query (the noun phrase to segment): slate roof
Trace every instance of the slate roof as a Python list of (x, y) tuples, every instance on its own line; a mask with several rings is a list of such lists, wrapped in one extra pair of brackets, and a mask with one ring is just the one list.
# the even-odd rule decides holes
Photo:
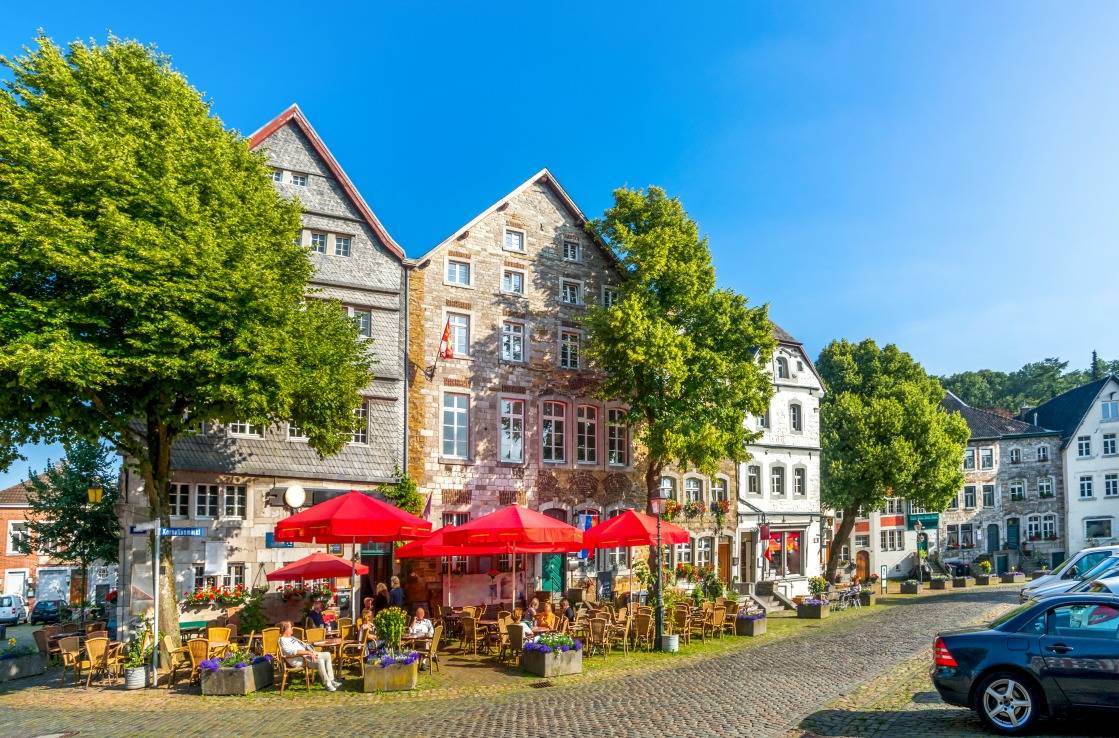
[(1033, 409), (1026, 410), (1021, 417), (1032, 419), (1036, 416), (1038, 424), (1060, 431), (1062, 440), (1066, 441), (1074, 432), (1102, 389), (1110, 381), (1117, 379), (1113, 374), (1080, 386), (1059, 395)]
[(793, 344), (799, 346), (804, 345), (775, 322), (771, 321), (773, 328), (774, 336), (778, 342), (782, 343)]
[[(0, 491), (0, 505), (28, 505), (28, 494), (30, 486), (28, 481), (24, 481)], [(42, 474), (39, 478), (43, 478)]]
[(1006, 418), (996, 413), (971, 407), (949, 391), (940, 403), (948, 412), (958, 412), (968, 424), (971, 434), (971, 440), (1038, 435), (1055, 435), (1054, 431), (1016, 419)]

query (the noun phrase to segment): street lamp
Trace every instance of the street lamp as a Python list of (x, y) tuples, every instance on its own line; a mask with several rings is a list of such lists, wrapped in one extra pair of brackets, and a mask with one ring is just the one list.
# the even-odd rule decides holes
[(89, 504), (96, 505), (101, 503), (103, 498), (103, 488), (99, 486), (92, 486), (87, 489), (87, 497)]
[(656, 571), (655, 629), (655, 650), (663, 650), (662, 644), (664, 623), (663, 600), (663, 574), (661, 532), (661, 514), (663, 505), (667, 497), (667, 490), (659, 484), (650, 502), (652, 511), (656, 517), (656, 555), (655, 559)]

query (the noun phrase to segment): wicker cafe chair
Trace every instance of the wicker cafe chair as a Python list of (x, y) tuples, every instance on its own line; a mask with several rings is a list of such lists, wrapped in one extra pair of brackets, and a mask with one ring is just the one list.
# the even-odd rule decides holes
[(180, 671), (185, 671), (189, 678), (191, 671), (191, 663), (187, 646), (175, 647), (173, 639), (170, 635), (164, 635), (160, 660), (167, 673), (167, 685), (169, 689), (175, 685)]
[[(232, 630), (230, 627), (209, 627), (207, 630), (206, 640), (211, 642), (216, 641), (225, 641), (227, 644), (232, 642), (231, 638)], [(229, 646), (216, 646), (214, 656), (224, 656)]]
[(279, 653), (279, 645), (280, 629), (277, 627), (269, 627), (261, 630), (261, 651), (262, 655), (272, 655), (274, 659), (278, 657)]
[(498, 616), (497, 621), (496, 632), (492, 633), (493, 643), (498, 649), (498, 657), (500, 661), (502, 654), (507, 650), (509, 641), (508, 630), (508, 625), (512, 622), (510, 618)]
[(705, 626), (707, 614), (701, 609), (697, 609), (689, 610), (689, 623), (688, 628), (692, 635), (698, 633), (702, 642), (706, 643), (705, 630)]
[(91, 634), (96, 631), (101, 631), (106, 629), (106, 623), (103, 621), (96, 621), (85, 624), (85, 631), (87, 635)]
[(186, 642), (186, 647), (190, 662), (191, 668), (189, 682), (192, 683), (200, 679), (201, 675), (201, 662), (209, 658), (210, 654), (210, 648), (208, 639), (191, 639)]
[(293, 626), (293, 637), (294, 637), (300, 640), (305, 640), (305, 629), (301, 627)]
[(616, 624), (608, 624), (606, 637), (609, 645), (621, 645), (624, 655), (628, 655), (629, 647), (629, 630), (630, 624), (628, 618), (623, 615)]
[(305, 630), (305, 636), (304, 641), (313, 647), (316, 642), (325, 640), (326, 636), (326, 632), (325, 628), (309, 628)]
[(726, 608), (721, 606), (716, 606), (713, 609), (710, 621), (710, 625), (713, 637), (722, 638), (726, 620)]
[(601, 649), (604, 657), (608, 656), (609, 647), (608, 636), (608, 625), (607, 620), (603, 617), (595, 617), (590, 620), (588, 624), (588, 656), (593, 656), (595, 649)]
[(733, 635), (735, 631), (735, 622), (739, 609), (739, 604), (735, 601), (728, 601), (725, 618), (723, 625), (724, 634), (728, 634)]
[(80, 679), (81, 669), (80, 665), (82, 654), (81, 640), (77, 635), (64, 637), (58, 640), (58, 645), (63, 667), (61, 678), (62, 682), (65, 683), (65, 676), (68, 669), (74, 672), (75, 683)]
[(339, 672), (348, 666), (355, 666), (360, 674), (363, 670), (363, 665), (369, 642), (373, 640), (373, 630), (367, 629), (362, 637), (356, 642), (345, 643), (341, 648), (337, 665)]
[(293, 674), (303, 674), (306, 689), (309, 693), (311, 683), (315, 678), (318, 673), (318, 669), (310, 665), (308, 659), (303, 657), (293, 657), (299, 658), (300, 666), (294, 666), (289, 663), (289, 659), (281, 656), (278, 660), (280, 671), (280, 694), (282, 695), (286, 686), (289, 676)]
[(85, 653), (79, 662), (79, 668), (88, 670), (86, 686), (90, 686), (95, 672), (113, 678), (120, 664), (120, 659), (114, 649), (110, 648), (108, 637), (92, 637), (85, 640), (84, 648)]
[[(523, 652), (524, 640), (524, 630), (521, 622), (509, 622), (505, 628), (506, 642), (503, 647), (514, 660), (518, 660)], [(504, 660), (505, 650), (499, 654), (499, 659)]]
[(57, 646), (52, 650), (49, 643), (45, 629), (40, 628), (39, 630), (33, 631), (32, 635), (37, 648), (42, 655), (50, 658), (57, 650)]
[(676, 608), (672, 614), (672, 627), (673, 631), (685, 645), (690, 644), (691, 631), (689, 627), (689, 614), (687, 608)]
[(427, 655), (429, 662), (429, 668), (432, 672), (438, 670), (439, 666), (438, 649), (443, 635), (444, 629), (442, 623), (434, 628), (433, 636), (430, 642)]
[(485, 650), (487, 642), (485, 633), (479, 630), (476, 619), (472, 617), (463, 617), (461, 620), (463, 629), (463, 633), (460, 645), (461, 651), (465, 654), (468, 647), (475, 656), (478, 652), (478, 645), (481, 644)]
[(652, 632), (653, 624), (653, 620), (651, 616), (645, 613), (639, 612), (634, 621), (633, 646), (635, 650), (644, 644), (647, 650), (651, 650), (653, 643), (653, 636)]
[(108, 641), (108, 635), (109, 635), (107, 630), (98, 630), (94, 631), (89, 631), (86, 636), (87, 640), (91, 638), (104, 638)]

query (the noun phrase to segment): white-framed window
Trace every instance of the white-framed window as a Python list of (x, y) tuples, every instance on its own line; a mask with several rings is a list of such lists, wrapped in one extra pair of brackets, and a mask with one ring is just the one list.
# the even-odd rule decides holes
[(542, 461), (549, 463), (564, 463), (566, 459), (566, 404), (558, 401), (547, 401), (542, 404), (542, 420), (541, 427)]
[(1015, 464), (1021, 463), (1022, 459), (1022, 453), (1020, 448), (1012, 448), (1009, 453), (1010, 463)]
[(581, 246), (579, 240), (564, 237), (562, 249), (564, 260), (577, 262), (581, 260)]
[(661, 497), (665, 499), (676, 499), (676, 494), (675, 481), (672, 477), (662, 476), (660, 480)]
[[(630, 549), (626, 547), (619, 547), (617, 548), (599, 549), (598, 560), (598, 567), (600, 571), (615, 568), (623, 568), (629, 566), (629, 555)], [(625, 512), (625, 508), (620, 508), (612, 511), (607, 515), (607, 519), (617, 517)]]
[(1037, 482), (1038, 492), (1041, 499), (1051, 498), (1054, 496), (1053, 485), (1053, 477), (1040, 477)]
[(581, 305), (583, 301), (582, 298), (582, 283), (576, 280), (563, 279), (561, 282), (561, 293), (560, 298), (562, 303), (572, 305)]
[(1052, 540), (1056, 539), (1056, 515), (1052, 514), (1047, 514), (1042, 516), (1042, 536), (1047, 540)]
[(770, 468), (771, 494), (772, 497), (785, 497), (785, 469), (783, 465), (775, 464)]
[(189, 516), (189, 485), (185, 484), (173, 482), (169, 484), (169, 515), (172, 517), (184, 518)]
[(443, 396), (442, 447), (442, 456), (450, 458), (464, 459), (468, 458), (469, 418), (469, 398), (467, 394), (446, 392)]
[(607, 463), (616, 466), (626, 466), (628, 462), (629, 450), (628, 427), (626, 423), (626, 415), (623, 410), (615, 408), (607, 409)]
[(1106, 400), (1101, 403), (1101, 416), (1103, 421), (1106, 422), (1119, 420), (1119, 400)]
[(224, 508), (224, 512), (223, 517), (244, 519), (246, 517), (247, 489), (245, 485), (228, 485), (223, 488)]
[(598, 411), (597, 407), (590, 405), (579, 405), (576, 409), (576, 463), (597, 464), (597, 451)]
[(1091, 539), (1108, 539), (1112, 537), (1112, 518), (1091, 518), (1084, 520), (1085, 537)]
[(959, 508), (959, 495), (958, 493), (952, 497), (950, 501), (947, 509), (954, 510)]
[(1078, 436), (1077, 441), (1078, 456), (1082, 458), (1091, 456), (1091, 437), (1086, 435), (1082, 436)]
[(31, 536), (28, 522), (24, 520), (9, 520), (7, 524), (7, 555), (22, 555), (21, 545), (24, 544), (30, 545)]
[(1025, 499), (1025, 487), (1024, 482), (1018, 480), (1010, 482), (1008, 486), (1009, 496), (1010, 501), (1021, 501)]
[(963, 466), (965, 470), (974, 470), (976, 465), (976, 449), (972, 448), (966, 448), (964, 454)]
[(525, 253), (525, 232), (520, 230), (506, 228), (504, 233), (503, 250), (510, 251), (521, 253)]
[(1049, 446), (1044, 444), (1038, 446), (1036, 450), (1036, 458), (1037, 462), (1047, 462), (1049, 459)]
[(696, 555), (696, 565), (700, 567), (706, 567), (712, 565), (713, 538), (709, 537), (697, 538)]
[(795, 467), (793, 470), (793, 496), (800, 497), (806, 496), (807, 492), (807, 472), (805, 467)]
[(728, 480), (721, 477), (717, 477), (712, 480), (712, 497), (713, 501), (726, 501), (729, 499), (728, 494)]
[(297, 424), (290, 420), (287, 425), (287, 439), (290, 441), (303, 441), (307, 440), (306, 432)]
[(687, 477), (684, 481), (685, 502), (703, 502), (702, 482), (699, 478), (693, 477)]
[(468, 287), (471, 285), (471, 265), (469, 261), (453, 259), (446, 260), (446, 271), (445, 280), (447, 284)]
[(1102, 437), (1102, 453), (1106, 456), (1113, 456), (1117, 454), (1117, 434), (1113, 433), (1105, 433)]
[(525, 402), (520, 399), (502, 398), (501, 403), (501, 435), (500, 444), (501, 462), (521, 463), (524, 459), (523, 446), (525, 411)]
[(271, 178), (273, 182), (282, 183), (284, 173), (282, 169), (271, 169)]
[(767, 406), (765, 413), (757, 418), (758, 429), (766, 429), (770, 427), (770, 410)]
[(786, 379), (790, 378), (790, 373), (788, 360), (784, 357), (776, 357), (776, 371), (778, 379)]
[(1093, 497), (1093, 479), (1091, 475), (1081, 475), (1079, 478), (1079, 494), (1080, 498), (1089, 498)]
[(223, 586), (228, 587), (245, 586), (245, 564), (241, 563), (231, 563), (227, 565), (227, 570), (223, 580)]
[(1038, 540), (1041, 536), (1041, 519), (1040, 515), (1029, 515), (1026, 519), (1026, 532), (1028, 540)]
[(450, 328), (450, 345), (455, 358), (469, 356), (471, 324), (470, 315), (458, 313), (447, 313), (447, 322)]
[(748, 465), (746, 472), (746, 490), (747, 494), (757, 495), (761, 495), (761, 467), (757, 465)]
[(602, 303), (604, 307), (609, 308), (613, 306), (617, 302), (618, 294), (617, 289), (612, 287), (603, 287), (603, 301)]
[(356, 325), (360, 336), (367, 338), (371, 337), (372, 333), (372, 309), (351, 308), (351, 318)]
[(870, 546), (870, 534), (860, 534), (854, 536), (854, 547), (861, 549), (868, 549)]
[(209, 517), (214, 518), (218, 517), (219, 511), (219, 498), (220, 490), (219, 485), (213, 484), (198, 484), (195, 489), (196, 511), (195, 516), (199, 518)]
[(502, 327), (501, 348), (502, 360), (522, 363), (525, 359), (524, 355), (525, 335), (525, 324), (514, 321), (503, 321)]
[(354, 424), (352, 434), (351, 443), (356, 444), (364, 444), (368, 443), (368, 427), (369, 421), (368, 404), (368, 400), (363, 400), (354, 411)]
[(264, 436), (264, 430), (263, 426), (253, 424), (246, 421), (234, 421), (229, 424), (228, 429), (229, 434), (234, 436), (259, 438)]
[(1115, 497), (1119, 496), (1119, 473), (1106, 473), (1104, 476), (1104, 497)]
[(801, 432), (803, 428), (802, 406), (798, 403), (790, 403), (789, 409), (790, 415), (790, 427), (793, 432)]
[(194, 588), (199, 589), (207, 587), (218, 587), (220, 576), (216, 575), (205, 575), (205, 565), (202, 563), (196, 563), (192, 565), (193, 572)]
[(305, 174), (292, 172), (291, 175), (291, 184), (298, 186), (303, 187), (307, 186), (308, 182), (308, 176)]
[(503, 269), (502, 282), (502, 292), (512, 294), (524, 295), (524, 286), (525, 276), (523, 271), (511, 269)]
[(337, 256), (347, 257), (351, 256), (351, 237), (349, 236), (335, 235), (335, 245), (334, 254)]
[(675, 559), (676, 563), (686, 563), (690, 564), (692, 560), (692, 542), (680, 543), (675, 545)]
[(980, 451), (980, 469), (990, 469), (994, 467), (993, 458), (993, 449), (989, 448), (982, 448)]
[(311, 247), (312, 251), (325, 255), (327, 252), (327, 234), (320, 232), (311, 232)]
[(996, 486), (992, 484), (985, 484), (983, 487), (983, 503), (984, 507), (993, 507), (995, 504)]
[(576, 370), (580, 368), (580, 358), (581, 336), (577, 331), (560, 331), (560, 368), (571, 369)]

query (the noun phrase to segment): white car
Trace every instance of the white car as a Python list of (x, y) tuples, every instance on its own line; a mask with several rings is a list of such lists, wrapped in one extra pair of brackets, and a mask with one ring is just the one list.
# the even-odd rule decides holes
[(0, 624), (12, 624), (16, 625), (28, 622), (29, 611), (22, 596), (17, 594), (0, 595)]
[(1106, 546), (1082, 549), (1055, 569), (1052, 573), (1032, 581), (1019, 592), (1022, 603), (1028, 600), (1038, 591), (1065, 580), (1077, 581), (1107, 557), (1116, 555), (1119, 551), (1119, 546)]
[(1086, 591), (1090, 593), (1102, 593), (1119, 594), (1119, 575), (1106, 578), (1094, 580)]
[(1059, 579), (1040, 588), (1029, 587), (1028, 597), (1032, 599), (1043, 599), (1068, 592), (1081, 592), (1086, 591), (1088, 584), (1096, 580), (1119, 575), (1119, 550), (1104, 558), (1089, 570), (1081, 572), (1077, 577)]

